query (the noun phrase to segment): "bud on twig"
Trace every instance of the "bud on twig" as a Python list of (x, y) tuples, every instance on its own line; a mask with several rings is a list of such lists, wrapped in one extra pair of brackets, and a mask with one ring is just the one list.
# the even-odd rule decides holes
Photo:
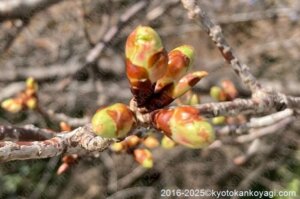
[(186, 106), (184, 107), (178, 107), (173, 109), (165, 110), (161, 110), (155, 113), (153, 121), (155, 126), (159, 129), (163, 130), (164, 133), (176, 142), (182, 145), (192, 148), (202, 148), (207, 146), (213, 142), (215, 138), (214, 130), (212, 126), (199, 115), (199, 111), (193, 107)]
[(146, 101), (153, 93), (153, 89), (152, 88), (158, 79), (162, 77), (167, 69), (167, 65), (168, 59), (167, 54), (163, 47), (161, 40), (159, 36), (152, 28), (144, 26), (138, 26), (128, 37), (126, 44), (125, 55), (126, 53), (126, 72), (131, 86), (131, 90), (137, 102), (138, 107), (142, 106)]
[(134, 151), (134, 155), (135, 159), (139, 164), (145, 168), (152, 168), (153, 166), (153, 157), (151, 152), (147, 149), (135, 149)]
[(112, 105), (98, 110), (94, 115), (92, 119), (92, 126), (93, 130), (96, 134), (105, 138), (122, 138), (126, 136), (130, 131), (135, 123), (135, 119), (133, 113), (126, 105), (119, 103)]
[(173, 50), (168, 54), (168, 58), (169, 58), (167, 70), (164, 76), (160, 79), (158, 81), (155, 87), (155, 92), (157, 93), (161, 91), (164, 87), (170, 84), (174, 84), (187, 73), (190, 69), (192, 65), (194, 57), (194, 51), (193, 47), (187, 45), (183, 45), (183, 46), (178, 47)]

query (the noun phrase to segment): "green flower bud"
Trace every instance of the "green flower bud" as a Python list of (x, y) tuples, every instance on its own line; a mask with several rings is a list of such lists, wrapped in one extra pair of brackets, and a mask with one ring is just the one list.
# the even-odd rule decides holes
[(165, 134), (175, 141), (177, 143), (185, 146), (191, 148), (203, 148), (207, 146), (213, 142), (215, 138), (214, 130), (210, 123), (204, 120), (200, 117), (199, 112), (196, 108), (188, 106), (178, 107), (174, 109), (158, 111), (155, 115), (153, 120), (154, 125), (159, 129), (163, 130)]
[(134, 151), (134, 155), (135, 159), (139, 164), (145, 168), (152, 168), (153, 166), (153, 157), (151, 152), (147, 149), (135, 149)]
[(226, 121), (226, 117), (222, 116), (217, 116), (219, 117), (215, 117), (212, 119), (212, 123), (215, 125), (221, 125), (225, 123)]
[(102, 137), (109, 138), (121, 138), (127, 136), (127, 135), (133, 127), (135, 123), (135, 119), (133, 114), (129, 108), (126, 105), (119, 103), (100, 109), (94, 115), (92, 119), (92, 127), (94, 132), (98, 135)]
[(214, 100), (219, 101), (225, 101), (226, 99), (225, 93), (224, 92), (220, 87), (214, 86), (212, 87), (211, 87), (210, 91), (210, 95)]
[(141, 107), (153, 93), (152, 87), (157, 80), (163, 76), (167, 69), (168, 58), (166, 52), (163, 47), (161, 40), (159, 36), (152, 28), (145, 26), (138, 26), (128, 37), (126, 44), (125, 52), (126, 56), (126, 71), (128, 79), (131, 85), (131, 90), (136, 99), (138, 106)]
[(192, 46), (187, 45), (183, 45), (183, 46), (178, 47), (171, 51), (168, 55), (169, 60), (168, 63), (168, 68), (164, 76), (160, 79), (158, 81), (155, 88), (155, 93), (160, 92), (163, 88), (172, 83), (175, 83), (186, 74), (190, 69), (192, 65), (194, 57), (194, 50)]

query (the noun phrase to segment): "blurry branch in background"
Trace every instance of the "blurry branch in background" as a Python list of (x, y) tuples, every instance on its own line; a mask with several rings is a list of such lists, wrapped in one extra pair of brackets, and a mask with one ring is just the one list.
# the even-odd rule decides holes
[(42, 10), (46, 9), (52, 5), (61, 1), (63, 0), (4, 0), (0, 1), (0, 22), (2, 22), (8, 20), (15, 20), (11, 22), (14, 26), (13, 30), (9, 32), (5, 41), (5, 43), (3, 47), (1, 47), (0, 52), (2, 54), (7, 52), (11, 47), (14, 43), (14, 42), (26, 27), (30, 24), (30, 20), (33, 16), (33, 15)]
[(1, 54), (7, 52), (13, 44), (14, 42), (18, 37), (24, 28), (26, 28), (29, 24), (30, 19), (25, 19), (23, 20), (16, 20), (13, 22), (13, 26), (14, 26), (13, 30), (9, 32), (5, 42), (6, 42), (4, 46), (1, 48), (0, 52)]
[(3, 0), (1, 1), (0, 2), (0, 22), (4, 21), (5, 20), (17, 19), (21, 19), (23, 20), (28, 19), (34, 15), (34, 14), (47, 8), (52, 5), (61, 1), (63, 0)]
[[(226, 126), (218, 130), (221, 133), (228, 133), (232, 132), (239, 133), (249, 131), (249, 134), (245, 135), (240, 135), (234, 141), (238, 143), (252, 142), (249, 147), (245, 155), (237, 157), (234, 161), (235, 165), (239, 165), (243, 164), (255, 154), (259, 149), (259, 140), (262, 136), (276, 132), (281, 131), (294, 120), (294, 116), (300, 108), (300, 97), (293, 97), (274, 91), (269, 91), (260, 84), (252, 74), (249, 67), (241, 62), (235, 55), (223, 36), (221, 27), (212, 22), (204, 10), (193, 0), (182, 0), (183, 6), (188, 10), (188, 14), (190, 18), (195, 20), (206, 31), (218, 48), (224, 58), (232, 67), (235, 73), (239, 76), (242, 81), (252, 92), (252, 98), (243, 100), (238, 99), (228, 102), (219, 103), (217, 104), (213, 103), (206, 107), (208, 109), (217, 114), (221, 112), (224, 114), (232, 113), (236, 114), (244, 112), (247, 113), (264, 113), (271, 112), (271, 110), (282, 111), (261, 118), (249, 120), (251, 122), (238, 126)], [(254, 173), (245, 179), (251, 178), (251, 180), (262, 173), (262, 168), (266, 168), (263, 162)], [(210, 146), (213, 148), (222, 146), (222, 141), (218, 140)], [(244, 184), (250, 184), (248, 183), (242, 182), (240, 186), (244, 188)], [(206, 106), (205, 105), (198, 105), (198, 109), (202, 110), (200, 106)], [(276, 146), (276, 143), (273, 147), (272, 152)], [(228, 175), (229, 172), (223, 172)]]
[[(246, 110), (251, 112), (251, 110), (259, 112), (265, 112), (269, 110), (273, 107), (277, 110), (282, 110), (286, 108), (296, 109), (300, 109), (300, 97), (287, 96), (281, 93), (270, 91), (266, 91), (264, 87), (260, 84), (252, 74), (249, 67), (246, 65), (241, 63), (237, 56), (233, 52), (231, 47), (227, 42), (224, 37), (221, 27), (213, 23), (208, 16), (204, 10), (199, 6), (198, 6), (194, 0), (182, 0), (182, 4), (188, 11), (189, 17), (196, 20), (196, 21), (208, 34), (214, 42), (220, 51), (225, 60), (231, 65), (233, 70), (240, 78), (243, 82), (252, 92), (252, 99), (247, 102), (241, 103), (238, 99), (231, 102), (226, 103), (227, 110), (235, 110), (231, 107), (245, 107)], [(211, 105), (212, 109), (214, 109), (214, 112), (218, 113), (220, 108), (222, 111), (225, 106)]]
[(191, 0), (182, 0), (183, 5), (188, 11), (189, 17), (196, 20), (196, 21), (209, 35), (218, 48), (225, 59), (232, 67), (234, 71), (242, 80), (245, 85), (253, 92), (257, 91), (257, 90), (261, 89), (261, 85), (251, 73), (249, 67), (246, 65), (241, 63), (237, 56), (233, 53), (232, 49), (228, 44), (223, 35), (221, 27), (213, 23), (208, 16), (205, 11), (198, 6), (195, 1)]
[(219, 17), (218, 19), (218, 23), (222, 24), (225, 23), (237, 23), (250, 21), (263, 20), (270, 18), (277, 17), (295, 17), (294, 21), (295, 20), (297, 20), (297, 16), (299, 11), (299, 8), (280, 8), (276, 9), (269, 9), (261, 11), (257, 11), (241, 13), (231, 15), (227, 15)]
[(116, 25), (112, 26), (106, 31), (104, 35), (87, 54), (85, 58), (85, 63), (75, 74), (75, 76), (80, 73), (81, 73), (87, 69), (87, 67), (92, 67), (101, 55), (103, 51), (107, 47), (114, 37), (116, 37), (126, 24), (130, 22), (130, 20), (134, 17), (140, 12), (144, 10), (147, 6), (149, 2), (148, 0), (144, 0), (136, 3), (131, 6), (120, 16), (118, 21)]

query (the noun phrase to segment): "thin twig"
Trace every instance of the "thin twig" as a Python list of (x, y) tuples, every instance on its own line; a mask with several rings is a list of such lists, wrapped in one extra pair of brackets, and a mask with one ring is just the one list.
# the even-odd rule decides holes
[(10, 19), (27, 19), (31, 17), (36, 13), (47, 8), (52, 5), (62, 1), (63, 0), (3, 0), (1, 1), (0, 2), (0, 22)]
[(86, 70), (86, 67), (89, 67), (93, 65), (101, 55), (103, 51), (107, 48), (108, 45), (116, 35), (118, 35), (125, 25), (126, 24), (137, 14), (146, 8), (148, 4), (148, 0), (143, 0), (134, 4), (121, 15), (118, 22), (114, 26), (110, 27), (104, 35), (102, 39), (90, 50), (86, 56), (85, 60), (85, 64), (76, 72), (79, 73), (83, 71), (81, 70)]
[(204, 29), (208, 33), (211, 38), (216, 44), (216, 45), (225, 59), (232, 67), (235, 72), (242, 80), (247, 87), (253, 92), (257, 91), (257, 90), (261, 89), (261, 85), (251, 73), (249, 67), (246, 65), (241, 63), (237, 56), (233, 53), (232, 49), (228, 44), (223, 35), (220, 26), (213, 23), (202, 8), (196, 4), (195, 0), (182, 0), (183, 5), (188, 11), (189, 17), (193, 19), (197, 19), (197, 21)]

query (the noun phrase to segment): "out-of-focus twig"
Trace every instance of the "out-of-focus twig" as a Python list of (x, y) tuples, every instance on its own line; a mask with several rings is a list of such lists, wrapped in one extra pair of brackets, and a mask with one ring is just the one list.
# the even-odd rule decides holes
[(237, 57), (233, 52), (232, 48), (228, 44), (223, 35), (221, 27), (213, 23), (210, 19), (206, 13), (201, 7), (196, 4), (195, 0), (182, 0), (183, 5), (188, 11), (189, 16), (194, 19), (196, 19), (196, 22), (200, 24), (209, 35), (216, 45), (225, 59), (232, 67), (235, 72), (242, 80), (247, 87), (253, 92), (258, 91), (256, 90), (261, 89), (261, 85), (251, 73), (249, 68), (246, 64), (241, 64), (240, 60)]
[(102, 39), (98, 42), (96, 44), (88, 53), (85, 58), (85, 64), (76, 72), (81, 74), (82, 70), (86, 70), (86, 67), (93, 65), (101, 55), (103, 51), (112, 40), (123, 28), (130, 20), (145, 8), (146, 8), (149, 2), (148, 0), (143, 0), (134, 4), (123, 13), (120, 17), (118, 21), (114, 26), (110, 27), (104, 35)]
[(230, 102), (221, 104), (223, 105), (215, 104), (210, 104), (207, 108), (215, 113), (224, 112), (240, 111), (253, 112), (260, 113), (269, 111), (273, 108), (279, 111), (288, 108), (295, 109), (295, 110), (300, 108), (300, 97), (287, 96), (281, 93), (273, 91), (267, 91), (256, 79), (252, 74), (249, 67), (246, 65), (241, 63), (239, 59), (234, 54), (231, 47), (229, 46), (224, 37), (221, 27), (213, 23), (204, 10), (197, 4), (195, 0), (182, 0), (182, 4), (187, 10), (190, 18), (195, 19), (198, 24), (203, 27), (208, 34), (214, 42), (227, 62), (231, 64), (233, 70), (240, 78), (243, 82), (252, 92), (252, 99), (248, 101), (237, 100)]
[(21, 33), (24, 28), (29, 25), (30, 20), (28, 19), (24, 20), (16, 20), (14, 23), (15, 28), (14, 29), (6, 38), (6, 42), (4, 46), (1, 50), (1, 53), (5, 53), (6, 52), (10, 49), (14, 42), (18, 37)]
[(31, 17), (36, 13), (47, 8), (52, 5), (61, 1), (63, 0), (3, 0), (1, 1), (0, 2), (0, 22), (5, 20), (12, 19), (27, 19)]
[(216, 131), (218, 135), (238, 134), (241, 134), (246, 133), (251, 129), (256, 128), (260, 128), (276, 124), (277, 123), (284, 119), (288, 118), (293, 117), (293, 111), (290, 109), (285, 109), (285, 110), (268, 115), (263, 117), (257, 118), (252, 118), (249, 120), (251, 121), (244, 124), (236, 125), (227, 125), (223, 127), (216, 127)]

